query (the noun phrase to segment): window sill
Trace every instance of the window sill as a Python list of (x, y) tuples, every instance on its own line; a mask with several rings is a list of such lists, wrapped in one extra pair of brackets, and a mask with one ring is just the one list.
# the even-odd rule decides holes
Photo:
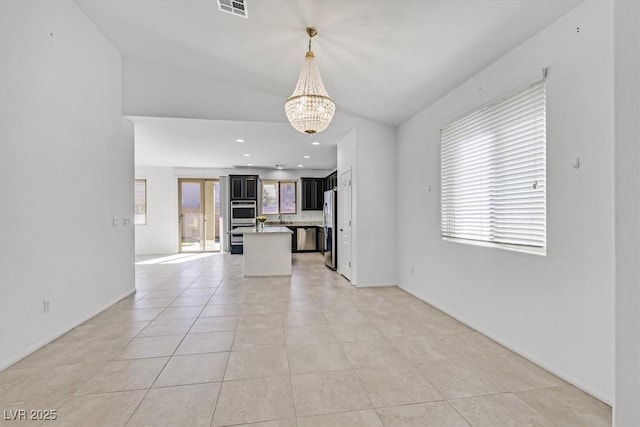
[(459, 243), (476, 246), (488, 247), (493, 248), (510, 251), (531, 254), (541, 256), (546, 256), (547, 254), (546, 247), (538, 248), (540, 247), (535, 247), (523, 246), (489, 242), (474, 240), (455, 238), (441, 236), (442, 240), (450, 242)]

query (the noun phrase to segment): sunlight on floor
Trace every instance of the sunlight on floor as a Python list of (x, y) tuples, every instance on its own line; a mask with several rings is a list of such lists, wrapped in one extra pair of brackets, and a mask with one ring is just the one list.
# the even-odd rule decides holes
[(160, 256), (156, 255), (152, 256), (154, 258), (146, 259), (141, 259), (138, 261), (136, 261), (136, 265), (168, 264), (179, 264), (213, 256), (219, 256), (219, 253), (199, 253), (197, 254), (177, 254), (165, 256)]

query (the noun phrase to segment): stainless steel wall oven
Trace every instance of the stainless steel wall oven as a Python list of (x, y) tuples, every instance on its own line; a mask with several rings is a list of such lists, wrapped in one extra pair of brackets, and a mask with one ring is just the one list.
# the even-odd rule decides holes
[(234, 229), (242, 227), (255, 227), (256, 223), (257, 206), (256, 201), (246, 200), (241, 201), (231, 201), (230, 230), (230, 252), (233, 254), (243, 254), (243, 238), (242, 234), (233, 234)]

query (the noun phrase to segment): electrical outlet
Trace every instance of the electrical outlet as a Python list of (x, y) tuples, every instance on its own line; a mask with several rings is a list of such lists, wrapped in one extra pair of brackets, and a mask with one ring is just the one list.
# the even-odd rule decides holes
[(43, 300), (43, 313), (48, 313), (50, 310), (50, 301), (47, 300)]

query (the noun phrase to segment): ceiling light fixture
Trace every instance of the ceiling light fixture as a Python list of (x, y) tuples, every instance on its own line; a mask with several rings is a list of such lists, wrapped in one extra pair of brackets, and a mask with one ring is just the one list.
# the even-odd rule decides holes
[(312, 142), (312, 145), (320, 145), (320, 142), (316, 141)]
[(309, 47), (295, 88), (292, 94), (285, 102), (285, 112), (288, 119), (292, 126), (298, 131), (309, 134), (315, 134), (323, 131), (330, 124), (335, 112), (335, 104), (328, 94), (321, 79), (318, 67), (316, 63), (314, 54), (311, 50), (311, 39), (317, 34), (317, 30), (313, 27), (309, 27), (305, 29), (309, 37)]
[(283, 164), (276, 164), (275, 167), (280, 170), (282, 170), (283, 169), (285, 165)]
[(298, 167), (301, 168), (304, 166), (301, 164), (299, 164)]
[(237, 141), (236, 142), (242, 143), (246, 141), (243, 139), (239, 138), (235, 140)]
[(250, 154), (244, 154), (244, 157), (249, 157), (252, 155)]
[(309, 159), (311, 157), (308, 155), (302, 156), (306, 159)]

